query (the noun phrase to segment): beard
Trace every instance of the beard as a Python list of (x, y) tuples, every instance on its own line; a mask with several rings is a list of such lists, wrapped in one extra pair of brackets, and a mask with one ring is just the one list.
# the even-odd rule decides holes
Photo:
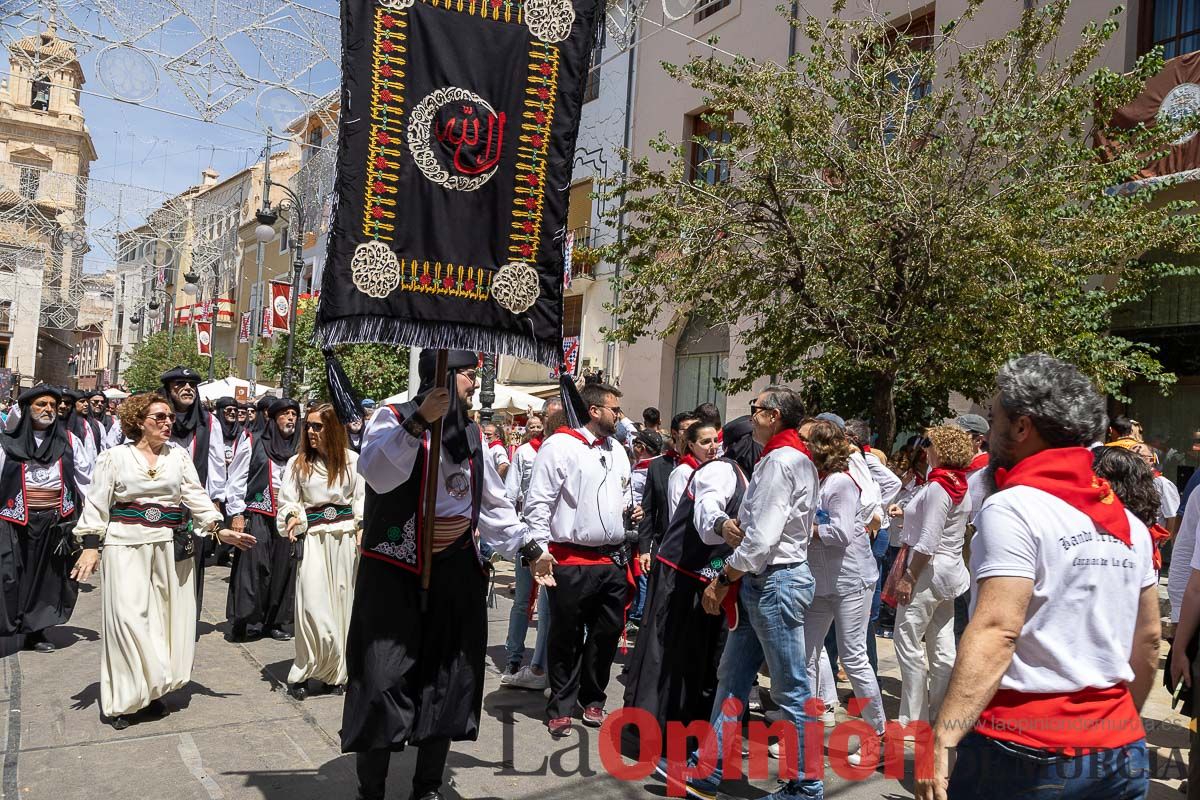
[(983, 479), (985, 490), (989, 496), (999, 490), (995, 478), (997, 469), (1011, 470), (1016, 464), (1011, 439), (1005, 437), (994, 445), (989, 451), (989, 463), (984, 469)]
[(595, 425), (596, 429), (600, 436), (605, 437), (613, 437), (617, 431), (617, 427), (615, 423), (610, 423), (597, 419)]

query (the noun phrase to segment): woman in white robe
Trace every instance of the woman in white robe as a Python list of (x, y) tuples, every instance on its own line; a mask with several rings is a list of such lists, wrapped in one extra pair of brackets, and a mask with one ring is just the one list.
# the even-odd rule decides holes
[(100, 564), (100, 547), (103, 543), (101, 710), (117, 731), (130, 726), (129, 716), (145, 708), (158, 717), (168, 712), (159, 698), (189, 683), (195, 645), (196, 613), (194, 558), (176, 559), (174, 529), (186, 521), (185, 509), (190, 512), (195, 530), (201, 535), (216, 534), (222, 542), (243, 548), (253, 544), (253, 537), (220, 528), (222, 516), (200, 483), (189, 453), (168, 442), (175, 415), (170, 406), (157, 395), (140, 395), (121, 405), (120, 416), (127, 443), (99, 454), (75, 534), (84, 547), (72, 575), (77, 581), (87, 580)]
[(349, 448), (348, 435), (330, 404), (323, 404), (307, 412), (299, 453), (289, 460), (281, 483), (277, 521), (279, 533), (298, 543), (302, 554), (297, 571), (295, 598), (295, 659), (288, 676), (289, 693), (297, 699), (305, 699), (309, 680), (321, 681), (324, 689), (341, 695), (348, 678), (345, 649), (352, 608), (366, 483), (357, 471), (358, 454)]

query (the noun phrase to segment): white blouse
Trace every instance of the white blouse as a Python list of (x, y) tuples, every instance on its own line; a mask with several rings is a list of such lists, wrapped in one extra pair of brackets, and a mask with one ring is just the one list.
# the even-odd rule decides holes
[(668, 480), (668, 521), (672, 518), (687, 488), (688, 484), (695, 469), (688, 464), (681, 463), (671, 471)]
[(98, 535), (106, 545), (137, 545), (169, 541), (173, 538), (172, 527), (154, 527), (109, 520), (112, 507), (115, 503), (132, 502), (170, 506), (186, 506), (192, 513), (195, 533), (203, 535), (204, 529), (223, 519), (199, 481), (197, 472), (188, 451), (168, 442), (160, 453), (153, 468), (153, 476), (145, 458), (131, 442), (105, 451), (98, 458), (80, 518), (73, 532), (79, 540), (88, 535)]
[(292, 457), (287, 463), (278, 497), (279, 512), (276, 518), (278, 533), (286, 537), (288, 519), (293, 516), (299, 517), (299, 524), (295, 534), (302, 535), (308, 531), (307, 509), (326, 505), (349, 506), (354, 510), (352, 518), (338, 520), (319, 527), (323, 532), (340, 534), (356, 532), (362, 525), (365, 491), (365, 481), (357, 471), (358, 454), (347, 450), (347, 469), (345, 475), (330, 488), (328, 484), (328, 473), (323, 463), (314, 463), (306, 479), (301, 481), (296, 470), (298, 456)]

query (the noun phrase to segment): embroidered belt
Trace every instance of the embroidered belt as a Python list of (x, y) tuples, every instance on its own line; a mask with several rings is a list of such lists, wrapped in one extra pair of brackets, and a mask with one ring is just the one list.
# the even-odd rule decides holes
[(113, 505), (110, 514), (110, 521), (133, 525), (139, 525), (150, 527), (174, 528), (183, 524), (185, 520), (185, 510), (181, 507), (149, 503), (121, 502)]
[(323, 525), (328, 525), (343, 521), (352, 521), (354, 517), (353, 508), (348, 506), (333, 504), (324, 505), (305, 508), (307, 523), (310, 529)]
[(51, 509), (56, 509), (60, 506), (61, 489), (45, 489), (31, 488), (26, 490), (26, 499), (29, 508), (38, 510)]
[(469, 518), (458, 516), (453, 517), (436, 517), (433, 532), (432, 552), (436, 554), (441, 552), (455, 543), (469, 530), (471, 523)]

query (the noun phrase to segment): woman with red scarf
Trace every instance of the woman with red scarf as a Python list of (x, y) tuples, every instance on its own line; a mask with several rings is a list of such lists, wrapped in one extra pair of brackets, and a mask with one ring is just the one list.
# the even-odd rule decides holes
[(718, 429), (711, 425), (696, 423), (689, 427), (684, 435), (685, 449), (677, 465), (671, 473), (668, 482), (668, 521), (673, 517), (693, 473), (702, 465), (717, 457), (720, 446)]
[(902, 545), (907, 547), (907, 567), (897, 586), (897, 616), (894, 639), (902, 680), (899, 720), (903, 726), (915, 720), (928, 721), (935, 718), (946, 692), (955, 661), (954, 602), (969, 586), (969, 576), (963, 561), (962, 552), (971, 511), (966, 472), (974, 455), (970, 435), (957, 427), (941, 426), (929, 429), (921, 442), (930, 470), (926, 483), (906, 506)]

